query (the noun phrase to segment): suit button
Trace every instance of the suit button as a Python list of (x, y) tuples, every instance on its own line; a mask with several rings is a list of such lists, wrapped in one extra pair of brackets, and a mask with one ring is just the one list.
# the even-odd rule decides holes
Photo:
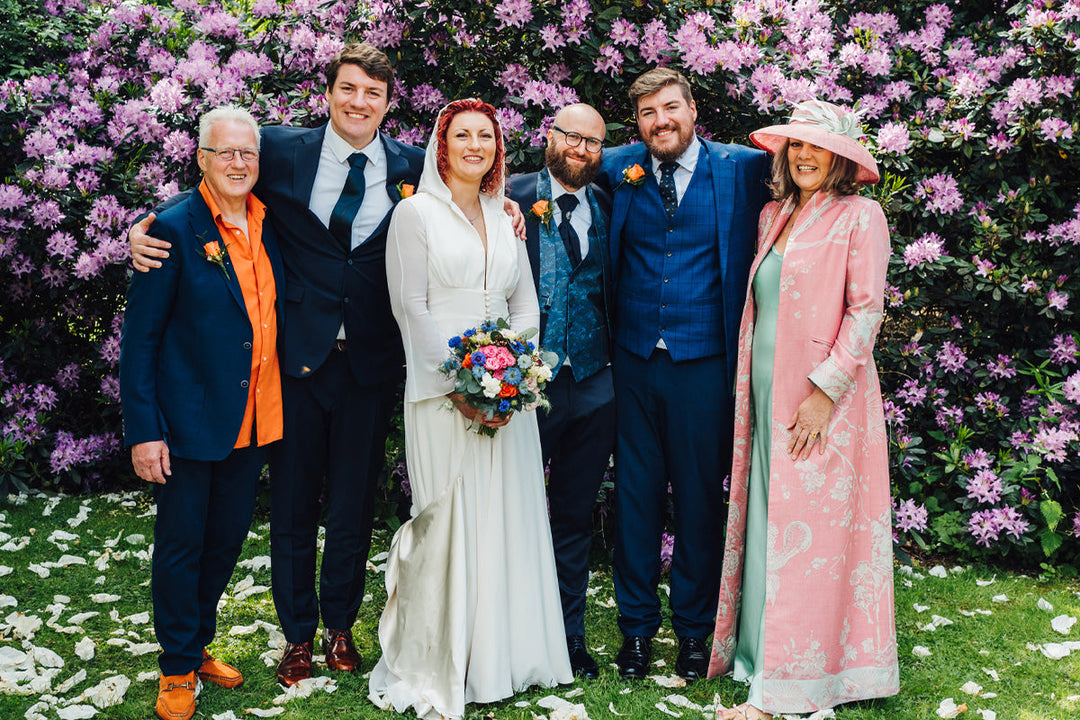
[(249, 385), (249, 381), (247, 380), (245, 380), (240, 383), (240, 384), (242, 388), (247, 388)]
[(351, 266), (354, 262), (353, 259), (348, 259), (347, 261), (347, 265)]
[(662, 303), (661, 306), (662, 309), (664, 309), (668, 306), (667, 305), (666, 303)]
[(668, 256), (666, 257), (672, 257), (673, 253), (670, 251), (668, 251), (666, 255)]
[(669, 282), (669, 278), (665, 277), (663, 280), (664, 283), (668, 283)]
[(666, 327), (662, 326), (660, 328), (660, 332), (664, 332), (666, 331)]
[(347, 304), (348, 303), (350, 302), (350, 298), (346, 296), (346, 297), (343, 298), (343, 302)]
[(252, 349), (252, 343), (250, 342), (244, 342), (243, 345), (243, 349), (248, 350)]

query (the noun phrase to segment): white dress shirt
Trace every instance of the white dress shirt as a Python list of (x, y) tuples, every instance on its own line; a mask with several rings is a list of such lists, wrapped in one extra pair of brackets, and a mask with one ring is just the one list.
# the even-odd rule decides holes
[[(350, 170), (349, 156), (357, 150), (333, 130), (333, 124), (328, 123), (321, 149), (318, 166), (308, 207), (325, 226), (329, 227), (330, 217), (343, 189)], [(353, 222), (351, 248), (354, 249), (369, 237), (393, 208), (393, 203), (386, 191), (387, 167), (386, 154), (378, 131), (371, 142), (360, 151), (368, 157), (364, 172), (365, 192), (362, 204)]]

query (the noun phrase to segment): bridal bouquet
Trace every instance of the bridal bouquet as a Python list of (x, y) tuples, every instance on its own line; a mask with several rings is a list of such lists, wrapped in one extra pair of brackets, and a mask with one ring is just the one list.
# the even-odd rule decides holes
[[(471, 328), (449, 339), (450, 355), (439, 368), (446, 376), (455, 378), (455, 392), (463, 396), (468, 404), (484, 413), (488, 420), (512, 411), (521, 410), (527, 411), (549, 406), (542, 390), (553, 375), (552, 370), (558, 359), (556, 354), (536, 348), (530, 340), (538, 331), (534, 328), (517, 333), (511, 330), (508, 322), (501, 318), (494, 321), (486, 321), (477, 328)], [(474, 429), (481, 434), (492, 437), (497, 429), (476, 422)]]

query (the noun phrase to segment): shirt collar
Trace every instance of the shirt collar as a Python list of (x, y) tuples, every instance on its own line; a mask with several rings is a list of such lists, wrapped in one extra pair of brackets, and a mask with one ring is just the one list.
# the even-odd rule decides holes
[[(225, 222), (223, 216), (210, 191), (204, 177), (199, 184), (198, 189), (212, 216), (216, 222), (224, 224)], [(246, 199), (246, 211), (248, 215), (260, 219), (265, 218), (266, 207), (253, 193), (249, 192)]]
[[(329, 148), (338, 162), (343, 164), (347, 164), (349, 156), (358, 151), (339, 135), (334, 129), (332, 123), (327, 123), (324, 142)], [(366, 156), (369, 164), (379, 165), (385, 160), (385, 153), (379, 132), (377, 131), (372, 141), (359, 151)]]
[(582, 187), (573, 193), (569, 193), (563, 186), (551, 173), (549, 169), (545, 168), (545, 172), (547, 172), (550, 178), (551, 196), (553, 202), (563, 195), (568, 194), (573, 194), (578, 200), (580, 205), (586, 201), (586, 188)]
[[(692, 174), (694, 173), (701, 146), (699, 139), (695, 134), (691, 143), (688, 147), (675, 161), (678, 166)], [(650, 158), (654, 175), (659, 179), (661, 161), (650, 153)]]

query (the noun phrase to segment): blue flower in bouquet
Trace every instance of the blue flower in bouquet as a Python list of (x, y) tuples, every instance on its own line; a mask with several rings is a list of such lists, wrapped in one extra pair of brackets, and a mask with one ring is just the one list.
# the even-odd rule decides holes
[(505, 383), (512, 385), (518, 385), (521, 381), (523, 376), (521, 371), (516, 367), (511, 367), (506, 369), (502, 378)]
[(527, 370), (529, 368), (533, 365), (533, 360), (531, 356), (527, 355), (519, 355), (517, 363), (518, 367), (523, 370)]
[(450, 348), (457, 348), (461, 344), (462, 340), (462, 336), (454, 336), (449, 339), (448, 344)]
[(478, 366), (474, 365), (471, 369), (474, 376), (479, 381), (484, 375), (486, 371), (482, 366)]
[(466, 330), (461, 334), (466, 338), (471, 337), (477, 332), (475, 328), (471, 328)]
[(489, 320), (482, 323), (480, 329), (485, 332), (490, 332), (494, 331), (498, 329), (498, 324), (494, 322)]
[(486, 362), (487, 358), (485, 354), (481, 351), (476, 351), (472, 353), (471, 358), (472, 365), (475, 367), (483, 368)]
[(511, 404), (509, 400), (504, 399), (499, 402), (498, 409), (499, 413), (506, 413), (510, 408)]
[(443, 372), (449, 373), (461, 368), (461, 361), (455, 356), (451, 356), (444, 361), (441, 367)]

